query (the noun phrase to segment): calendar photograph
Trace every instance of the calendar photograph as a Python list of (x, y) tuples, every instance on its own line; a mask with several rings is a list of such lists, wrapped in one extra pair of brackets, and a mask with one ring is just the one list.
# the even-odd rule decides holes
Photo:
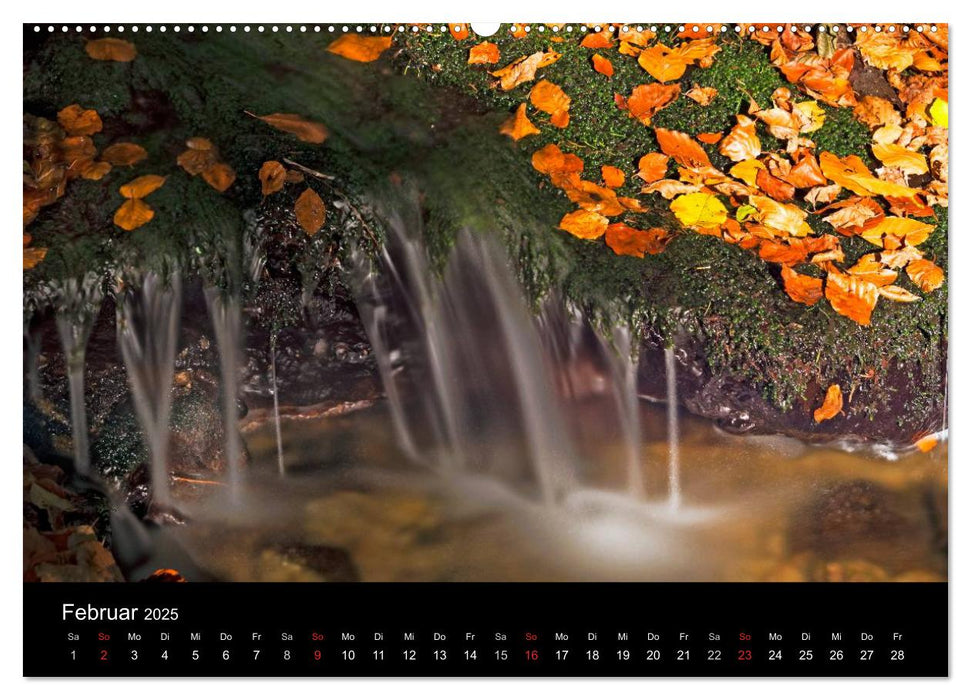
[(948, 574), (948, 24), (576, 23), (311, 23), (303, 24), (25, 24), (23, 28), (23, 578), (26, 590), (61, 584), (315, 584), (321, 596), (367, 584), (611, 583), (814, 584), (941, 584)]

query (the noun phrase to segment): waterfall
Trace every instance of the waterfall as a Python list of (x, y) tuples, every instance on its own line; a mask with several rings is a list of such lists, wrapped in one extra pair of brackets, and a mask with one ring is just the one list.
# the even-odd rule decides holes
[(628, 492), (634, 498), (642, 500), (647, 496), (641, 462), (641, 443), (640, 420), (636, 382), (637, 366), (632, 357), (631, 330), (626, 326), (618, 326), (613, 331), (614, 350), (609, 356), (614, 374), (614, 395), (625, 448), (625, 463), (628, 482)]
[(273, 410), (278, 469), (280, 475), (285, 477), (285, 471), (279, 403), (277, 375), (276, 370), (276, 356), (277, 334), (275, 330), (271, 335), (270, 346), (270, 374), (273, 398)]
[(237, 407), (239, 355), (241, 320), (240, 302), (236, 297), (227, 295), (215, 287), (210, 287), (205, 290), (205, 296), (213, 326), (219, 353), (224, 423), (225, 455), (230, 491), (234, 495), (238, 494), (240, 483), (240, 464), (242, 449), (238, 426)]
[(680, 509), (681, 501), (678, 408), (677, 381), (674, 347), (665, 347), (665, 367), (667, 398), (668, 459), (669, 504), (672, 510)]
[(75, 471), (86, 476), (90, 474), (89, 439), (85, 399), (84, 381), (85, 359), (87, 342), (103, 298), (102, 278), (92, 272), (80, 280), (72, 279), (63, 281), (57, 285), (55, 306), (56, 312), (56, 323), (64, 354), (68, 379)]
[(167, 284), (156, 273), (147, 273), (140, 286), (126, 286), (121, 290), (117, 311), (117, 337), (131, 387), (136, 411), (150, 454), (153, 502), (161, 506), (170, 506), (168, 462), (169, 424), (172, 400), (172, 388), (181, 301), (181, 282), (178, 274), (173, 275)]

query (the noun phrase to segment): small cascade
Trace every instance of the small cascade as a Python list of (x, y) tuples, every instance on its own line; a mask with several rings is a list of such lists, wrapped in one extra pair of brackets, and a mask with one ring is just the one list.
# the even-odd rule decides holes
[(61, 282), (56, 291), (56, 324), (63, 349), (68, 377), (75, 470), (86, 477), (90, 474), (89, 436), (85, 400), (84, 377), (86, 348), (89, 336), (102, 303), (104, 292), (100, 275), (89, 274), (80, 280), (72, 279)]
[(280, 476), (285, 476), (286, 472), (285, 468), (279, 405), (278, 386), (276, 370), (276, 356), (277, 334), (275, 331), (271, 333), (270, 346), (270, 378), (272, 387), (274, 424), (277, 456), (278, 470)]
[(238, 425), (237, 407), (240, 334), (241, 328), (241, 310), (238, 298), (226, 294), (214, 287), (210, 287), (205, 290), (205, 296), (219, 351), (225, 443), (225, 454), (230, 490), (233, 495), (238, 494), (240, 483), (240, 463), (242, 455), (242, 448)]
[(127, 285), (120, 289), (117, 310), (117, 334), (120, 350), (125, 364), (137, 414), (150, 454), (153, 501), (160, 506), (170, 506), (168, 462), (169, 424), (172, 401), (172, 389), (181, 302), (181, 280), (177, 273), (166, 282), (157, 273), (147, 273), (139, 285)]
[(41, 339), (40, 334), (30, 331), (25, 323), (24, 333), (25, 347), (25, 372), (28, 394), (28, 399), (35, 404), (40, 401), (42, 397), (42, 393), (38, 362), (39, 360), (41, 344)]
[(665, 368), (667, 397), (668, 466), (669, 505), (672, 510), (678, 510), (681, 505), (680, 457), (679, 450), (679, 426), (677, 384), (675, 353), (673, 347), (665, 347)]
[(615, 400), (617, 404), (619, 421), (622, 429), (626, 461), (626, 471), (628, 478), (628, 492), (634, 499), (643, 500), (647, 497), (641, 460), (641, 442), (640, 419), (636, 381), (637, 365), (633, 358), (633, 352), (630, 329), (626, 326), (618, 326), (613, 331), (614, 351), (611, 355), (611, 363), (614, 374)]

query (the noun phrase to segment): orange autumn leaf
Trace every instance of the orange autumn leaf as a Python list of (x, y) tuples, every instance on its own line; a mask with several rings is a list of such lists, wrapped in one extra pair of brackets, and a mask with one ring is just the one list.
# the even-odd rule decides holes
[(491, 42), (483, 42), (470, 48), (467, 64), (493, 64), (498, 62), (500, 58), (500, 51), (497, 45)]
[(637, 175), (647, 183), (652, 183), (664, 177), (667, 171), (669, 156), (661, 153), (648, 153), (639, 159), (638, 164), (638, 171)]
[(469, 29), (468, 24), (449, 24), (449, 32), (453, 39), (458, 40), (465, 40), (469, 35)]
[(702, 106), (709, 106), (718, 94), (716, 89), (712, 87), (702, 87), (695, 83), (692, 88), (685, 93), (685, 96)]
[(202, 172), (203, 179), (214, 189), (222, 193), (231, 186), (236, 178), (235, 172), (228, 164), (221, 163), (215, 163)]
[(514, 115), (505, 121), (500, 127), (499, 132), (508, 136), (515, 141), (530, 135), (539, 134), (540, 130), (531, 122), (526, 114), (527, 104), (523, 103), (517, 109)]
[(608, 77), (612, 77), (614, 73), (613, 65), (610, 60), (598, 54), (594, 54), (592, 57), (592, 63), (595, 70), (596, 71)]
[(914, 446), (916, 449), (923, 453), (929, 452), (939, 444), (939, 439), (937, 434), (932, 433), (924, 436), (915, 441)]
[(608, 219), (603, 215), (582, 209), (563, 215), (558, 227), (567, 231), (579, 239), (596, 239), (604, 234), (608, 225)]
[(828, 388), (822, 405), (814, 411), (813, 416), (816, 423), (831, 419), (840, 413), (843, 407), (843, 398), (841, 388), (836, 384), (832, 384)]
[(538, 69), (548, 66), (557, 61), (562, 55), (553, 51), (546, 52), (538, 51), (528, 56), (524, 56), (510, 64), (496, 71), (491, 72), (491, 75), (500, 79), (500, 86), (503, 91), (510, 91), (519, 85), (533, 80)]
[(372, 62), (378, 59), (384, 51), (391, 47), (392, 37), (370, 36), (364, 36), (353, 33), (348, 33), (343, 35), (329, 45), (326, 50), (329, 52), (349, 60), (360, 62)]
[(256, 117), (274, 128), (294, 135), (301, 141), (308, 143), (317, 144), (323, 143), (329, 137), (329, 132), (323, 124), (311, 121), (297, 114), (285, 113), (275, 113)]
[(43, 261), (47, 253), (47, 248), (39, 247), (29, 247), (23, 249), (23, 270), (27, 270), (32, 269), (41, 262)]
[(93, 59), (100, 60), (122, 62), (130, 62), (136, 57), (137, 51), (134, 45), (130, 42), (115, 38), (105, 38), (86, 42), (85, 49), (86, 53)]
[(870, 325), (871, 315), (878, 298), (878, 287), (874, 284), (850, 275), (831, 270), (827, 275), (825, 286), (825, 295), (836, 312), (853, 320), (861, 325)]
[(785, 290), (791, 299), (799, 303), (812, 306), (823, 297), (823, 280), (798, 273), (788, 265), (782, 265), (781, 274)]
[(615, 189), (623, 185), (625, 179), (625, 175), (622, 170), (614, 166), (606, 165), (601, 167), (601, 174), (605, 185), (610, 188)]
[(682, 132), (660, 128), (655, 128), (655, 135), (662, 152), (673, 158), (680, 165), (687, 168), (697, 168), (710, 167), (711, 163), (707, 154), (701, 146), (687, 134)]
[(554, 115), (567, 112), (570, 106), (571, 100), (569, 96), (557, 85), (547, 80), (542, 80), (533, 86), (529, 97), (532, 104), (538, 109), (549, 114)]
[(919, 259), (911, 262), (907, 265), (906, 270), (908, 275), (911, 279), (923, 292), (927, 293), (935, 290), (942, 285), (944, 278), (944, 271), (933, 262), (925, 259)]
[(736, 162), (740, 162), (757, 158), (761, 153), (761, 143), (755, 131), (755, 121), (744, 115), (736, 115), (737, 123), (722, 141), (719, 150), (721, 154)]
[(872, 147), (873, 155), (886, 166), (898, 168), (906, 175), (920, 175), (928, 172), (928, 165), (924, 155), (899, 145), (874, 143)]
[(126, 201), (115, 213), (113, 220), (116, 225), (127, 231), (131, 231), (144, 225), (151, 221), (154, 216), (154, 212), (150, 206), (142, 200), (133, 198)]
[(675, 100), (680, 93), (680, 85), (676, 84), (670, 85), (664, 85), (660, 83), (652, 83), (644, 85), (639, 85), (633, 88), (631, 95), (626, 100), (626, 108), (629, 112), (630, 116), (636, 119), (646, 126), (650, 125), (651, 119), (655, 114)]
[(296, 201), (294, 211), (298, 222), (308, 235), (313, 236), (320, 230), (325, 221), (326, 211), (324, 203), (317, 193), (312, 188), (307, 188)]
[(531, 160), (534, 169), (546, 175), (552, 175), (558, 173), (579, 173), (583, 171), (584, 165), (583, 161), (577, 155), (565, 153), (555, 144), (548, 144), (534, 153)]
[[(215, 150), (210, 148), (200, 149), (190, 147), (178, 156), (177, 160), (177, 164), (181, 167), (189, 174), (194, 176), (200, 174), (217, 162), (217, 155)], [(189, 144), (194, 140), (190, 139)]]
[(615, 254), (643, 258), (645, 253), (653, 255), (661, 253), (664, 249), (670, 237), (668, 232), (660, 228), (653, 228), (646, 231), (630, 227), (623, 223), (619, 222), (608, 225), (606, 230), (605, 241)]
[(672, 50), (662, 44), (657, 44), (642, 51), (638, 57), (638, 64), (659, 82), (667, 82), (681, 79), (689, 63)]
[(58, 112), (57, 117), (59, 123), (70, 136), (88, 136), (100, 132), (103, 127), (101, 119), (97, 112), (93, 109), (85, 109), (77, 104), (72, 104)]
[(554, 173), (551, 177), (553, 184), (563, 190), (564, 194), (575, 204), (586, 210), (606, 216), (617, 216), (624, 213), (627, 208), (619, 200), (616, 194), (612, 189), (598, 185), (593, 182), (582, 180), (575, 174)]
[(96, 181), (102, 179), (112, 168), (111, 164), (103, 161), (98, 162), (92, 161), (85, 166), (81, 172), (81, 176), (83, 179)]
[(601, 31), (588, 33), (580, 43), (581, 47), (592, 49), (604, 49), (611, 48), (614, 43), (613, 31), (609, 27)]
[(704, 132), (696, 135), (696, 137), (700, 142), (705, 143), (711, 145), (718, 143), (722, 138), (722, 133), (718, 132)]
[(100, 158), (114, 166), (131, 166), (147, 158), (147, 151), (142, 147), (136, 144), (128, 142), (120, 142), (112, 145), (104, 149)]
[(280, 191), (283, 187), (286, 181), (287, 172), (280, 162), (276, 161), (265, 161), (259, 171), (259, 177), (261, 184), (261, 191), (264, 196)]
[(859, 235), (880, 223), (885, 217), (884, 211), (877, 201), (869, 197), (852, 197), (830, 205), (818, 213), (833, 212), (822, 219), (843, 235), (850, 236)]
[(789, 200), (793, 198), (795, 194), (795, 187), (789, 183), (772, 176), (766, 169), (760, 169), (756, 175), (756, 184), (761, 190), (774, 199), (781, 201)]
[(157, 190), (165, 183), (166, 178), (158, 175), (150, 174), (141, 176), (121, 186), (119, 189), (120, 194), (129, 199), (140, 199), (145, 197)]

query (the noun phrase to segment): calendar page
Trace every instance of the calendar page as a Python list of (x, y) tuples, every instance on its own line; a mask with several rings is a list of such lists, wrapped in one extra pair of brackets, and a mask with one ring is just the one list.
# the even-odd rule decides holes
[(24, 676), (946, 676), (948, 672), (948, 25), (941, 23), (431, 23), (322, 21), (301, 23), (23, 24), (23, 508)]

